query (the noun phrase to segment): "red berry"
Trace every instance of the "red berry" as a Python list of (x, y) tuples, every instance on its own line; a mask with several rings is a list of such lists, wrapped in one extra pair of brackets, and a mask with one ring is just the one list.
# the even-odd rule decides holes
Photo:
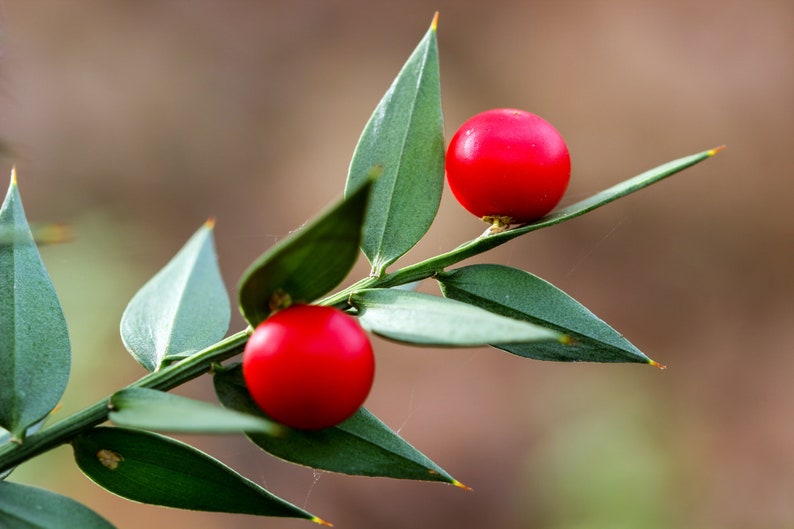
[(555, 128), (539, 116), (518, 109), (494, 109), (477, 114), (464, 123), (452, 138), (446, 154), (446, 173), (450, 188), (459, 203), (471, 213), (490, 222), (498, 220), (504, 225), (526, 223), (543, 217), (558, 204), (566, 190), (570, 176), (570, 156), (564, 140)]
[(335, 308), (311, 305), (294, 305), (274, 314), (259, 325), (248, 340), (242, 359), (243, 376), (250, 394), (259, 407), (270, 417), (290, 427), (311, 430), (333, 426), (352, 416), (363, 404), (372, 386), (374, 375), (374, 356), (368, 337), (354, 318)]

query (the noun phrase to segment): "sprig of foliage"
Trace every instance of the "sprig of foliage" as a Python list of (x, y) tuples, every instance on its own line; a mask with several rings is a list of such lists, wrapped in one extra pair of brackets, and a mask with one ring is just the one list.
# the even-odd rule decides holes
[[(69, 376), (70, 348), (64, 317), (24, 213), (14, 171), (0, 214), (0, 428), (0, 477), (6, 478), (17, 465), (66, 442), (72, 445), (77, 466), (102, 488), (135, 501), (179, 508), (301, 518), (324, 524), (321, 519), (260, 487), (208, 454), (161, 433), (244, 434), (263, 451), (293, 463), (345, 474), (434, 481), (465, 487), (364, 408), (339, 426), (312, 432), (292, 430), (265, 417), (250, 398), (234, 357), (242, 353), (251, 328), (226, 336), (230, 315), (229, 300), (222, 281), (213, 239), (213, 221), (204, 224), (166, 266), (135, 294), (121, 320), (121, 339), (134, 359), (150, 371), (135, 383), (52, 425), (42, 426), (62, 395)], [(290, 301), (338, 306), (359, 318), (365, 329), (396, 341), (419, 346), (462, 347), (489, 345), (525, 358), (566, 361), (655, 363), (615, 330), (561, 290), (528, 272), (497, 264), (455, 267), (458, 263), (535, 230), (565, 222), (635, 192), (713, 156), (719, 149), (708, 150), (666, 163), (532, 223), (497, 233), (488, 232), (430, 259), (387, 271), (426, 234), (437, 213), (444, 178), (444, 142), (438, 63), (437, 17), (374, 111), (355, 150), (343, 199), (257, 258), (240, 279), (238, 307), (252, 328)], [(113, 525), (74, 500), (40, 489), (0, 480), (0, 526), (109, 528)], [(211, 372), (220, 406), (165, 393), (183, 383)], [(342, 290), (332, 292), (347, 276), (359, 256), (359, 247), (372, 266), (372, 273)], [(420, 293), (402, 287), (431, 277), (439, 284), (443, 297)]]

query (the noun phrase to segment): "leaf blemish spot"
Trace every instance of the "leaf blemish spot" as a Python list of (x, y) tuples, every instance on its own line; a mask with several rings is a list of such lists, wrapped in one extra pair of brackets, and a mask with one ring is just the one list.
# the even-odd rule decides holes
[(121, 462), (124, 460), (123, 456), (117, 453), (107, 449), (101, 449), (96, 453), (97, 458), (103, 466), (111, 470), (116, 470)]

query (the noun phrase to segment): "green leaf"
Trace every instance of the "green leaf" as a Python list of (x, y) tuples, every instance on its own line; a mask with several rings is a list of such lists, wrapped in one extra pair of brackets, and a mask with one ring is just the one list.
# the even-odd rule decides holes
[(574, 339), (568, 344), (546, 342), (533, 344), (499, 345), (501, 349), (525, 357), (544, 360), (606, 362), (630, 362), (653, 363), (649, 358), (616, 331), (574, 299), (551, 284), (525, 271), (501, 265), (487, 264), (469, 266), (447, 272), (440, 273), (436, 277), (445, 296), (477, 306), (498, 314), (530, 322), (560, 331)]
[(373, 274), (380, 277), (388, 266), (414, 246), (428, 230), (438, 210), (444, 182), (444, 144), (435, 17), (430, 28), (407, 61), (371, 116), (361, 136), (352, 159), (347, 182), (347, 190), (355, 189), (366, 179), (373, 169), (380, 171), (367, 212), (362, 241), (362, 249), (372, 266)]
[(393, 340), (419, 345), (432, 346), (464, 347), (481, 346), (496, 343), (502, 344), (511, 343), (566, 341), (566, 337), (558, 332), (524, 321), (499, 315), (469, 304), (423, 293), (396, 289), (368, 289), (355, 292), (350, 298), (350, 302), (359, 312), (359, 320), (364, 328), (374, 333)]
[(131, 300), (122, 317), (120, 332), (125, 346), (135, 359), (149, 371), (156, 371), (169, 357), (180, 358), (199, 351), (223, 338), (228, 329), (231, 313), (229, 300), (219, 268), (212, 235), (214, 222), (208, 220), (190, 239), (168, 264), (146, 283)]
[[(275, 437), (252, 433), (246, 434), (260, 448), (284, 460), (318, 469), (346, 474), (444, 482), (464, 487), (444, 470), (418, 451), (365, 409), (361, 408), (354, 416), (337, 426), (317, 431), (310, 431), (287, 429), (282, 436)], [(222, 404), (232, 409), (251, 414), (264, 415), (250, 397), (242, 377), (242, 372), (239, 365), (229, 369), (216, 372), (214, 376), (215, 390)]]
[(363, 219), (371, 184), (369, 179), (355, 191), (311, 222), (281, 241), (257, 259), (244, 274), (239, 285), (239, 302), (241, 312), (251, 326), (255, 327), (265, 319), (271, 311), (286, 302), (311, 302), (329, 292), (347, 276), (357, 260)]
[(110, 492), (137, 502), (191, 510), (303, 518), (322, 523), (320, 519), (274, 495), (210, 456), (182, 442), (149, 432), (113, 427), (98, 427), (77, 436), (73, 442), (75, 459), (80, 469), (93, 481)]
[(205, 402), (146, 388), (128, 388), (115, 393), (110, 400), (111, 408), (109, 419), (117, 425), (121, 426), (176, 433), (226, 434), (231, 433), (240, 433), (245, 431), (260, 432), (270, 435), (279, 435), (284, 429), (276, 423), (261, 417), (224, 408)]
[(723, 147), (719, 147), (670, 161), (617, 184), (576, 203), (554, 211), (537, 221), (511, 229), (481, 237), (465, 244), (455, 251), (460, 257), (458, 261), (465, 257), (478, 254), (504, 243), (514, 238), (536, 230), (556, 225), (580, 216), (640, 190), (701, 162), (721, 151)]
[(30, 486), (8, 482), (0, 482), (0, 527), (11, 529), (50, 529), (59, 528), (100, 529), (114, 529), (113, 525), (98, 514), (81, 504), (67, 497), (45, 490)]
[(18, 440), (24, 439), (26, 429), (42, 419), (56, 406), (64, 391), (69, 377), (71, 357), (70, 345), (66, 323), (57, 295), (34, 242), (26, 219), (14, 172), (12, 171), (11, 185), (0, 210), (0, 231), (13, 234), (6, 243), (0, 245), (0, 427), (5, 428)]

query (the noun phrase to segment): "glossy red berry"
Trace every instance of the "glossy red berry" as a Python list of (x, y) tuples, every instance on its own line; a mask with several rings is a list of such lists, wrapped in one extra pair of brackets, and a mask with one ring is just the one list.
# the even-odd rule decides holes
[(522, 110), (505, 108), (490, 110), (477, 114), (464, 123), (452, 138), (446, 154), (446, 173), (449, 186), (459, 203), (473, 214), (489, 222), (500, 221), (502, 225), (526, 223), (543, 217), (559, 203), (568, 186), (571, 168), (569, 153), (565, 142), (557, 130), (541, 117)]
[(293, 305), (274, 314), (259, 325), (249, 339), (242, 358), (242, 366), (245, 383), (254, 401), (270, 417), (292, 428), (313, 430), (333, 426), (352, 416), (363, 404), (372, 386), (374, 375), (374, 357), (370, 342), (366, 334), (354, 318), (335, 308), (310, 305)]

